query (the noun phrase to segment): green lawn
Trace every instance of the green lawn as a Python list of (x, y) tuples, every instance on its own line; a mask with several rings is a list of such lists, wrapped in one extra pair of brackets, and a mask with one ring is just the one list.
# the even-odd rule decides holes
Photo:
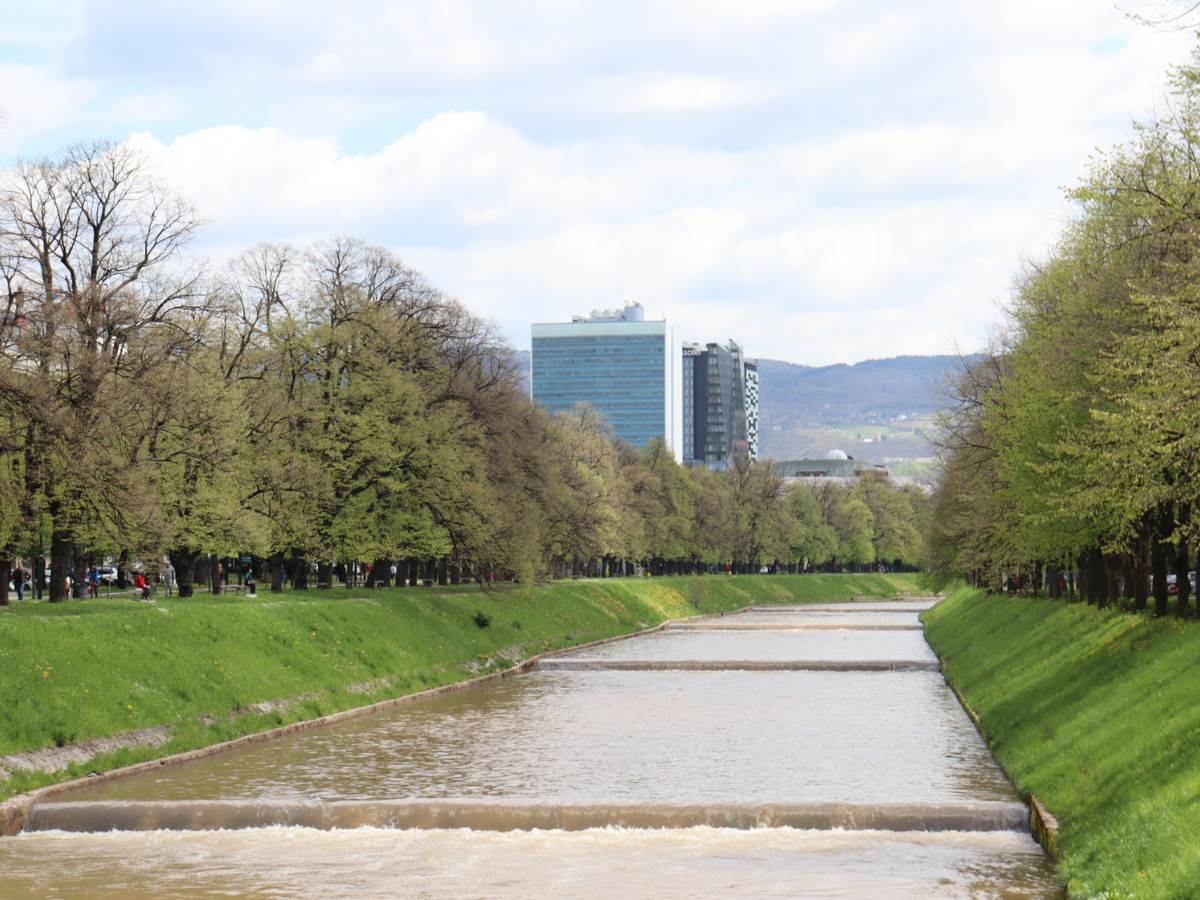
[[(781, 603), (892, 596), (917, 589), (919, 578), (909, 575), (809, 575), (805, 576), (725, 576), (564, 581), (534, 588), (503, 587), (488, 593), (473, 586), (376, 590), (339, 588), (244, 598), (236, 595), (167, 599), (151, 604), (122, 600), (73, 601), (63, 604), (27, 603), (0, 610), (0, 756), (163, 724), (173, 728), (172, 741), (162, 748), (119, 751), (70, 770), (74, 775), (201, 746), (243, 734), (469, 678), (541, 652), (650, 627), (667, 619), (732, 609), (755, 603)], [(0, 784), (0, 798), (68, 776), (19, 774)], [(262, 701), (298, 698), (287, 710), (230, 717), (230, 712)], [(476, 612), (491, 620), (487, 628), (476, 625)]]
[(946, 660), (946, 674), (977, 712), (994, 753), (1021, 790), (1036, 793), (1060, 822), (1061, 872), (1072, 896), (1180, 898), (1200, 896), (1200, 837), (1194, 829), (1200, 820), (1200, 703), (1196, 703), (1200, 676), (1200, 625), (1047, 600), (995, 597), (962, 588), (925, 616), (929, 641)]

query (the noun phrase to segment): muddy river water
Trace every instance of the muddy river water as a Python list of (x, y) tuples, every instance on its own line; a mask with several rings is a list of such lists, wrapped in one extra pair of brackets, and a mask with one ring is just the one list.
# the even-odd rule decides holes
[(1051, 865), (1025, 831), (1022, 804), (944, 683), (919, 628), (920, 603), (906, 602), (759, 610), (701, 621), (548, 659), (541, 670), (187, 763), (63, 794), (35, 807), (24, 834), (0, 841), (0, 897), (320, 896), (517, 897), (549, 896), (692, 897), (1059, 897)]

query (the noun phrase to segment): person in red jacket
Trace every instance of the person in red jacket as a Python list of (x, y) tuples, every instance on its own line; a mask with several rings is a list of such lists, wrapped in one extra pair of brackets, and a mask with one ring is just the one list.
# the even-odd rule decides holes
[(144, 572), (139, 570), (135, 575), (134, 580), (134, 585), (139, 599), (145, 599), (146, 587), (146, 580)]

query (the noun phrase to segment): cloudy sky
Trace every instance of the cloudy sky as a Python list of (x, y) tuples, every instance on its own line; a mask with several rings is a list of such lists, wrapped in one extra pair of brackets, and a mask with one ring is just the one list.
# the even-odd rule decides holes
[[(0, 165), (46, 153), (81, 138), (129, 139), (143, 149), (207, 220), (197, 251), (218, 260), (260, 240), (304, 242), (344, 232), (387, 246), (478, 313), (497, 322), (516, 346), (528, 347), (529, 325), (635, 299), (680, 326), (686, 340), (739, 339), (750, 354), (816, 365), (884, 356), (976, 349), (988, 335), (1022, 258), (1043, 254), (1071, 213), (1060, 192), (1084, 173), (1090, 153), (1128, 137), (1131, 121), (1163, 107), (1164, 70), (1192, 51), (1188, 33), (1156, 31), (1132, 22), (1109, 0), (606, 0), (398, 0), (206, 0), (202, 3), (134, 0), (40, 3), (0, 0)], [(1149, 12), (1166, 0), (1128, 0), (1124, 7)]]

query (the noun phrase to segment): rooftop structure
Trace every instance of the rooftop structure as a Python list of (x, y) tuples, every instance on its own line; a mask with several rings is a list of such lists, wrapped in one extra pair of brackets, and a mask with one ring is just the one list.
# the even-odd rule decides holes
[(824, 459), (803, 459), (779, 461), (775, 463), (775, 471), (786, 481), (808, 480), (849, 482), (868, 473), (888, 474), (888, 468), (881, 464), (857, 460), (840, 450), (833, 450), (828, 453)]

